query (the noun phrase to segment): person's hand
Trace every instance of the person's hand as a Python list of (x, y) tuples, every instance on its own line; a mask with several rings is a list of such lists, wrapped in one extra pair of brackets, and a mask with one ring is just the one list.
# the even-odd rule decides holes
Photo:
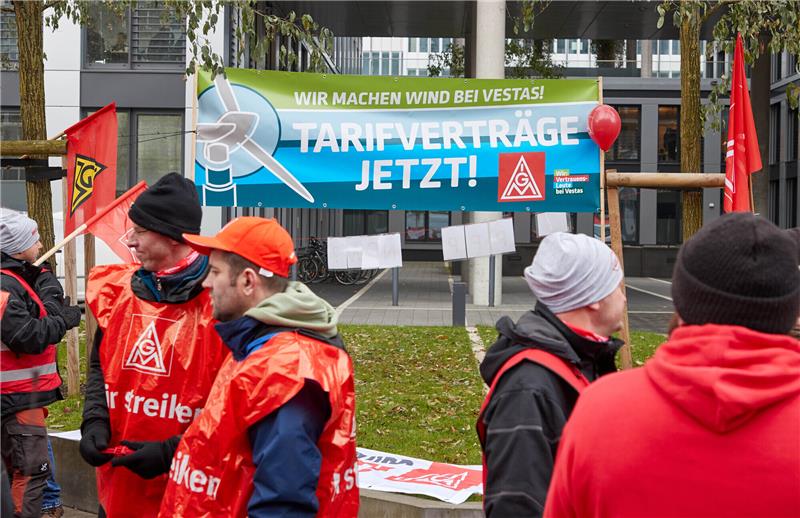
[(108, 448), (108, 443), (110, 436), (110, 431), (107, 423), (101, 419), (83, 424), (81, 432), (82, 434), (79, 447), (80, 454), (87, 463), (95, 467), (100, 466), (110, 461), (113, 457), (113, 455), (102, 453), (102, 451)]
[(116, 467), (122, 466), (129, 469), (144, 479), (151, 479), (169, 472), (171, 461), (180, 438), (176, 436), (165, 441), (147, 441), (143, 442), (127, 441), (121, 441), (121, 444), (135, 451), (128, 455), (114, 458), (110, 463)]
[(74, 306), (70, 305), (70, 298), (65, 296), (63, 307), (60, 314), (65, 322), (67, 329), (71, 329), (79, 325), (82, 317), (80, 307), (76, 305)]

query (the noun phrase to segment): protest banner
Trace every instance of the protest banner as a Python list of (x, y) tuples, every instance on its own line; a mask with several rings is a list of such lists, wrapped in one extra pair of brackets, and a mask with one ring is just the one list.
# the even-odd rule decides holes
[(221, 206), (425, 210), (595, 212), (600, 205), (600, 148), (589, 137), (587, 119), (600, 100), (599, 80), (500, 80), (354, 76), (228, 69), (225, 77), (202, 72), (198, 75), (195, 181), (203, 204)]

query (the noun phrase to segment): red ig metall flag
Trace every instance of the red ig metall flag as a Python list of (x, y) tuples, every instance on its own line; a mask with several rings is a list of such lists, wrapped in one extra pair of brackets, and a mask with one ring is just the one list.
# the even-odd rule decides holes
[(724, 212), (752, 211), (750, 195), (751, 187), (749, 175), (761, 169), (762, 165), (746, 78), (742, 37), (738, 33), (733, 64), (728, 125), (728, 135), (725, 167)]
[(78, 227), (90, 220), (100, 209), (107, 206), (115, 200), (117, 152), (117, 123), (115, 103), (111, 103), (88, 117), (80, 121), (65, 131), (67, 138), (67, 190), (64, 211), (64, 235), (68, 236)]

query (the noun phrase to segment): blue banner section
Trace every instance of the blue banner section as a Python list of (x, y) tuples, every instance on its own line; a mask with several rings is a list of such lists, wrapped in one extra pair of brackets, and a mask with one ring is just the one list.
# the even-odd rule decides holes
[(199, 96), (195, 180), (203, 205), (229, 206), (372, 209), (558, 212), (594, 212), (599, 206), (600, 150), (588, 136), (587, 117), (597, 103), (588, 101), (508, 106), (478, 106), (458, 108), (389, 108), (357, 110), (278, 109), (260, 92), (220, 77)]

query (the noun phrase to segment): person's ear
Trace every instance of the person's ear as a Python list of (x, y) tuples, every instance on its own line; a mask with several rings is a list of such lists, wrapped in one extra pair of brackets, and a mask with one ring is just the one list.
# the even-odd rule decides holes
[(252, 295), (256, 288), (258, 281), (259, 274), (251, 268), (245, 268), (240, 275), (241, 287), (245, 295)]
[(600, 301), (587, 305), (586, 308), (587, 308), (593, 311), (599, 311), (600, 309)]

